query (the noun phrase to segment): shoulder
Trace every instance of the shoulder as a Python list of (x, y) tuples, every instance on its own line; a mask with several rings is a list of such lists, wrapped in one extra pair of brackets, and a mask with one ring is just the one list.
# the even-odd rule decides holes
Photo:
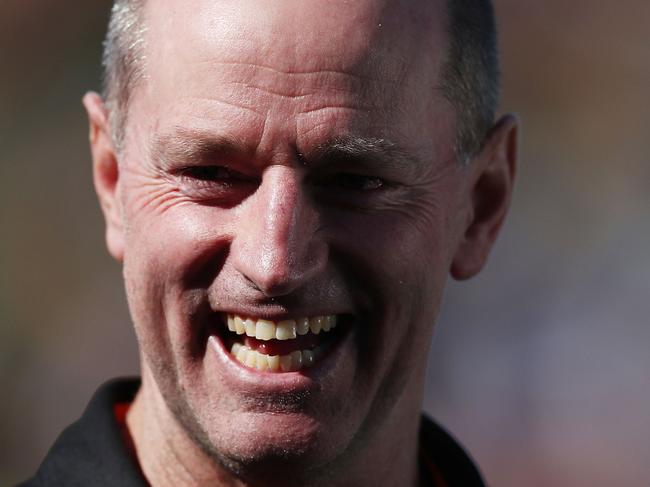
[(53, 445), (33, 478), (23, 483), (18, 487), (65, 486), (106, 486), (111, 485), (130, 486), (143, 485), (138, 467), (129, 454), (123, 440), (121, 431), (114, 414), (115, 404), (130, 402), (139, 388), (139, 379), (121, 379), (108, 382), (99, 388), (92, 398), (81, 417), (62, 432)]

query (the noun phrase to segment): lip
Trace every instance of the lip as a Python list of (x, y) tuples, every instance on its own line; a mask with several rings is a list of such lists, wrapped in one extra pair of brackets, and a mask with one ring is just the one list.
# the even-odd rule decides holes
[(267, 372), (247, 367), (236, 359), (226, 348), (222, 339), (216, 333), (210, 334), (208, 339), (209, 347), (218, 361), (223, 373), (223, 379), (233, 386), (252, 393), (271, 394), (276, 394), (284, 392), (305, 392), (315, 388), (327, 377), (336, 375), (344, 366), (345, 356), (354, 353), (353, 338), (355, 334), (356, 326), (352, 323), (347, 326), (345, 331), (319, 361), (312, 366), (295, 372)]

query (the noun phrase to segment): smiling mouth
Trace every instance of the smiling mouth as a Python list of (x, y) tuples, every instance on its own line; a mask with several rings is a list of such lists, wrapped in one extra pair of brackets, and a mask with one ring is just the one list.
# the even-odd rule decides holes
[(293, 372), (316, 365), (327, 352), (338, 340), (344, 327), (346, 315), (322, 315), (277, 321), (234, 314), (222, 315), (227, 329), (222, 335), (226, 348), (235, 359), (245, 366), (260, 371), (278, 373)]

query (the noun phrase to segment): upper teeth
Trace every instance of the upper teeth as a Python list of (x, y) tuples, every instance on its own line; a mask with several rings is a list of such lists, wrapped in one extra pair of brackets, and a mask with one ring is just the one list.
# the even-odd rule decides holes
[(245, 334), (250, 337), (254, 337), (260, 340), (288, 340), (296, 338), (297, 335), (304, 335), (310, 332), (316, 334), (320, 333), (320, 331), (328, 332), (336, 326), (337, 320), (336, 315), (327, 315), (284, 320), (276, 322), (271, 320), (250, 318), (244, 318), (238, 315), (228, 314), (227, 319), (228, 329), (240, 335)]

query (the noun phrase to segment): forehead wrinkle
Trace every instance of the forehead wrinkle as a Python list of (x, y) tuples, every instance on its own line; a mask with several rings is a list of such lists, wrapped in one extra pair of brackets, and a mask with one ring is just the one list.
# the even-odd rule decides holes
[(307, 104), (300, 110), (312, 110), (317, 108), (319, 104), (330, 100), (335, 103), (340, 103), (347, 99), (364, 97), (364, 93), (368, 93), (368, 87), (379, 82), (389, 81), (352, 70), (348, 71), (328, 68), (298, 71), (270, 66), (262, 63), (250, 62), (223, 61), (218, 59), (205, 59), (191, 62), (194, 66), (206, 66), (211, 78), (224, 87), (225, 97), (229, 92), (226, 87), (233, 87), (231, 95), (235, 96), (248, 93), (253, 98), (244, 98), (253, 105), (245, 107), (255, 111), (258, 102), (264, 102), (264, 95), (273, 95), (280, 98), (298, 100), (304, 100)]
[[(382, 84), (382, 89), (371, 89), (372, 93), (382, 92), (392, 85), (398, 89), (404, 76), (404, 48), (408, 48), (411, 55), (421, 51), (422, 27), (414, 28), (413, 15), (405, 17), (403, 10), (409, 11), (414, 7), (405, 8), (401, 1), (361, 2), (368, 5), (353, 10), (355, 14), (362, 17), (354, 24), (348, 17), (336, 26), (347, 26), (347, 35), (338, 37), (332, 42), (323, 43), (321, 38), (301, 39), (298, 34), (304, 34), (304, 29), (291, 29), (280, 39), (277, 15), (262, 22), (259, 17), (260, 8), (252, 19), (245, 20), (235, 14), (233, 8), (220, 12), (209, 9), (198, 23), (206, 32), (199, 36), (201, 29), (193, 29), (193, 35), (188, 37), (190, 45), (174, 54), (174, 58), (201, 63), (216, 63), (217, 59), (196, 59), (197, 54), (204, 52), (207, 47), (220, 58), (222, 65), (239, 66), (243, 69), (260, 69), (290, 76), (310, 75), (317, 59), (326, 63), (320, 73), (336, 76), (340, 75), (355, 77), (353, 91), (360, 93), (367, 90), (371, 85)], [(300, 38), (300, 52), (293, 52), (294, 57), (283, 51), (281, 41), (294, 45)], [(344, 46), (348, 56), (335, 55), (335, 46)], [(165, 51), (181, 49), (178, 45), (164, 42)], [(246, 26), (254, 36), (241, 36), (241, 26)], [(318, 21), (307, 19), (312, 26), (328, 22), (322, 19)], [(257, 25), (254, 20), (266, 27), (275, 26), (269, 32)], [(173, 15), (166, 27), (170, 29), (175, 21)], [(162, 61), (172, 53), (168, 52), (166, 57), (160, 52), (158, 58)], [(332, 45), (315, 51), (314, 46)], [(278, 60), (277, 52), (283, 52), (283, 57)], [(419, 23), (424, 23), (420, 11)], [(312, 50), (304, 52), (310, 45)], [(387, 63), (386, 55), (392, 60)]]
[(361, 81), (364, 81), (364, 76), (350, 71), (333, 69), (308, 69), (304, 70), (292, 68), (293, 69), (283, 69), (262, 63), (230, 60), (220, 60), (206, 59), (195, 61), (198, 64), (216, 64), (235, 67), (248, 68), (255, 70), (260, 69), (270, 71), (277, 74), (292, 76), (315, 75), (315, 74), (348, 76), (357, 78)]
[[(233, 97), (229, 97), (229, 98), (222, 94), (220, 94), (223, 99), (217, 98), (215, 94), (211, 96), (199, 96), (195, 95), (191, 97), (193, 102), (201, 101), (206, 102), (207, 105), (212, 104), (224, 105), (224, 108), (229, 109), (240, 109), (247, 112), (250, 115), (260, 119), (265, 116), (265, 113), (259, 109), (256, 105), (249, 106), (236, 99)], [(190, 115), (203, 120), (200, 116), (189, 114)]]

